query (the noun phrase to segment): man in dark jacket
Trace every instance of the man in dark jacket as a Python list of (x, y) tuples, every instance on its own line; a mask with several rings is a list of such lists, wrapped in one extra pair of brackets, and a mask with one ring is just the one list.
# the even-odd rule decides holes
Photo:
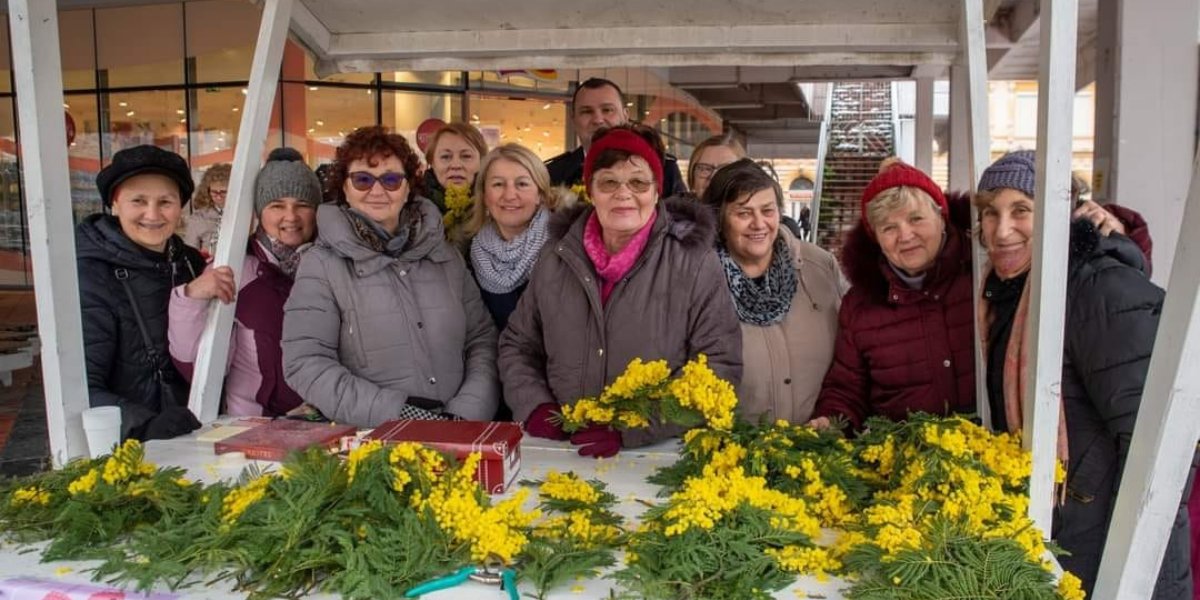
[(117, 406), (121, 408), (122, 438), (155, 439), (175, 437), (196, 429), (200, 424), (187, 407), (188, 386), (171, 362), (167, 342), (167, 313), (171, 288), (189, 282), (205, 268), (200, 252), (184, 244), (174, 231), (194, 187), (188, 165), (179, 155), (151, 146), (139, 146), (115, 153), (112, 164), (97, 174), (97, 186), (109, 214), (91, 215), (78, 225), (76, 246), (90, 406)]
[[(572, 101), (572, 119), (581, 145), (574, 150), (563, 153), (548, 160), (546, 164), (553, 185), (572, 186), (582, 182), (585, 151), (590, 147), (592, 135), (600, 128), (623, 124), (629, 120), (620, 88), (608, 79), (590, 78), (580, 83), (576, 89)], [(663, 198), (671, 197), (686, 191), (676, 158), (670, 154), (664, 154), (663, 168), (664, 180)]]

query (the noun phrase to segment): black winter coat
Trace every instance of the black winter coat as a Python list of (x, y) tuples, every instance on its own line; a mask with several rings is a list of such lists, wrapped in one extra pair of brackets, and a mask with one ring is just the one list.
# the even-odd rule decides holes
[[(163, 427), (153, 428), (149, 424), (164, 410), (161, 387), (156, 379), (156, 371), (164, 373), (172, 386), (184, 395), (177, 400), (185, 404), (187, 385), (170, 360), (167, 338), (169, 294), (174, 286), (190, 282), (204, 269), (205, 261), (197, 250), (187, 245), (176, 235), (171, 238), (162, 259), (157, 260), (125, 235), (116, 217), (98, 214), (87, 217), (77, 226), (76, 239), (84, 344), (91, 406), (115, 405), (121, 408), (123, 438), (145, 439)], [(116, 273), (119, 268), (125, 273), (157, 354), (158, 364), (152, 363), (127, 294)]]
[[(1066, 305), (1062, 391), (1069, 446), (1066, 503), (1055, 510), (1052, 538), (1072, 555), (1060, 557), (1062, 567), (1082, 578), (1084, 589), (1091, 597), (1140, 402), (1165, 294), (1147, 278), (1145, 257), (1139, 246), (1123, 235), (1100, 236), (1090, 221), (1078, 220), (1072, 223)], [(1188, 519), (1185, 493), (1176, 517), (1154, 596), (1154, 600), (1192, 600)]]

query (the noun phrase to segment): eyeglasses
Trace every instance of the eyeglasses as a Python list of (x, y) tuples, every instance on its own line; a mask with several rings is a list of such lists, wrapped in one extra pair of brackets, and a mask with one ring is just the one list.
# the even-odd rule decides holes
[(210, 187), (209, 194), (211, 196), (227, 196), (227, 190), (211, 189)]
[(613, 178), (604, 177), (595, 180), (595, 187), (600, 191), (604, 193), (615, 193), (622, 185), (626, 185), (633, 193), (644, 193), (648, 191), (655, 185), (653, 181), (635, 178), (627, 181), (623, 181)]
[(718, 170), (728, 164), (715, 165), (707, 163), (697, 162), (694, 167), (694, 174), (703, 178), (708, 178), (712, 176), (716, 170)]
[(377, 176), (365, 171), (350, 172), (348, 176), (352, 187), (359, 191), (368, 191), (372, 189), (376, 182), (380, 183), (384, 190), (389, 191), (396, 191), (402, 186), (406, 178), (405, 173), (387, 172)]

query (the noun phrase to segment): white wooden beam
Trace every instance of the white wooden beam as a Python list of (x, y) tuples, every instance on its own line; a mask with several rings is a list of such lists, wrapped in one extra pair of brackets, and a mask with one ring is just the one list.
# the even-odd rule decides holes
[[(255, 178), (259, 169), (274, 102), (291, 12), (295, 0), (266, 0), (251, 69), (249, 86), (244, 105), (229, 185), (229, 195), (220, 228), (218, 242), (214, 257), (214, 265), (227, 265), (234, 271), (236, 281), (241, 282), (243, 261), (251, 225)], [(235, 304), (225, 305), (213, 299), (214, 309), (210, 311), (199, 346), (188, 406), (203, 423), (212, 422), (218, 415), (235, 309)]]
[[(961, 36), (963, 48), (961, 55), (961, 71), (956, 68), (965, 89), (958, 108), (965, 108), (966, 118), (966, 167), (969, 171), (968, 186), (962, 189), (973, 191), (982, 173), (990, 162), (990, 133), (988, 117), (988, 88), (986, 51), (984, 39), (984, 14), (981, 0), (963, 0), (961, 15)], [(976, 342), (974, 353), (976, 385), (977, 411), (983, 425), (1003, 429), (1005, 424), (992, 424), (988, 401), (984, 360), (981, 341), (986, 333), (978, 330), (978, 303), (973, 303)], [(987, 260), (977, 238), (973, 236), (972, 247), (974, 265), (985, 265)], [(981, 294), (984, 277), (983, 268), (975, 268), (973, 278), (974, 297), (978, 298)], [(977, 210), (971, 205), (971, 223), (977, 223)], [(961, 155), (957, 163), (960, 174), (964, 169)]]
[(808, 23), (804, 24), (766, 25), (634, 27), (579, 27), (559, 29), (493, 29), (333, 34), (325, 58), (340, 59), (366, 58), (387, 59), (446, 57), (508, 57), (513, 55), (652, 54), (721, 53), (735, 47), (743, 52), (765, 51), (779, 52), (953, 52), (957, 45), (956, 29), (953, 23)]
[(1054, 496), (1054, 481), (1061, 397), (1063, 342), (1068, 267), (1069, 223), (1071, 217), (1070, 188), (1078, 0), (1042, 0), (1038, 128), (1034, 247), (1030, 291), (1030, 309), (1026, 341), (1029, 371), (1026, 375), (1023, 442), (1032, 452), (1033, 468), (1030, 481), (1030, 516), (1047, 537), (1051, 530)]
[(42, 0), (11, 0), (8, 5), (21, 147), (24, 191), (29, 223), (29, 247), (32, 256), (39, 334), (44, 349), (41, 360), (51, 454), (54, 464), (59, 467), (72, 458), (89, 454), (80, 415), (89, 405), (85, 363), (65, 127), (57, 10), (55, 3)]
[(799, 50), (791, 52), (728, 52), (716, 47), (701, 51), (677, 53), (617, 52), (609, 53), (551, 54), (547, 53), (498, 56), (462, 56), (448, 55), (433, 57), (399, 58), (344, 57), (318, 61), (315, 68), (319, 78), (340, 72), (383, 72), (407, 70), (424, 71), (447, 70), (497, 70), (520, 64), (532, 69), (597, 69), (635, 67), (734, 66), (753, 64), (758, 66), (817, 67), (914, 65), (918, 64), (949, 65), (955, 60), (955, 51), (931, 52), (815, 52)]
[(975, 185), (973, 179), (975, 175), (971, 163), (971, 155), (969, 131), (968, 79), (965, 65), (957, 64), (950, 67), (950, 113), (949, 190), (968, 191), (973, 189)]
[[(1123, 477), (1115, 505), (1094, 594), (1096, 600), (1151, 598), (1200, 432), (1200, 355), (1200, 241), (1193, 235), (1179, 237), (1170, 277), (1171, 284), (1166, 297)], [(1194, 162), (1192, 179), (1183, 216), (1182, 231), (1200, 231), (1200, 159)]]
[(934, 109), (934, 79), (916, 79), (915, 133), (915, 147), (914, 158), (915, 166), (926, 173), (932, 173), (933, 165)]

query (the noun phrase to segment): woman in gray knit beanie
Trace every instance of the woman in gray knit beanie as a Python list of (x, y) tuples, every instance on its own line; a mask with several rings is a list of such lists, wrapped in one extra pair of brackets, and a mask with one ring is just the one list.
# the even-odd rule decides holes
[(316, 209), (322, 198), (320, 182), (298, 151), (290, 148), (280, 148), (271, 152), (255, 183), (254, 208), (258, 224), (247, 249), (240, 286), (235, 286), (232, 270), (227, 266), (211, 267), (190, 284), (176, 288), (171, 297), (168, 334), (171, 354), (186, 376), (190, 376), (211, 301), (232, 302), (237, 289), (237, 304), (225, 390), (224, 412), (235, 415), (278, 416), (307, 408), (283, 379), (281, 344), (283, 310), (302, 254), (311, 244), (316, 232)]

